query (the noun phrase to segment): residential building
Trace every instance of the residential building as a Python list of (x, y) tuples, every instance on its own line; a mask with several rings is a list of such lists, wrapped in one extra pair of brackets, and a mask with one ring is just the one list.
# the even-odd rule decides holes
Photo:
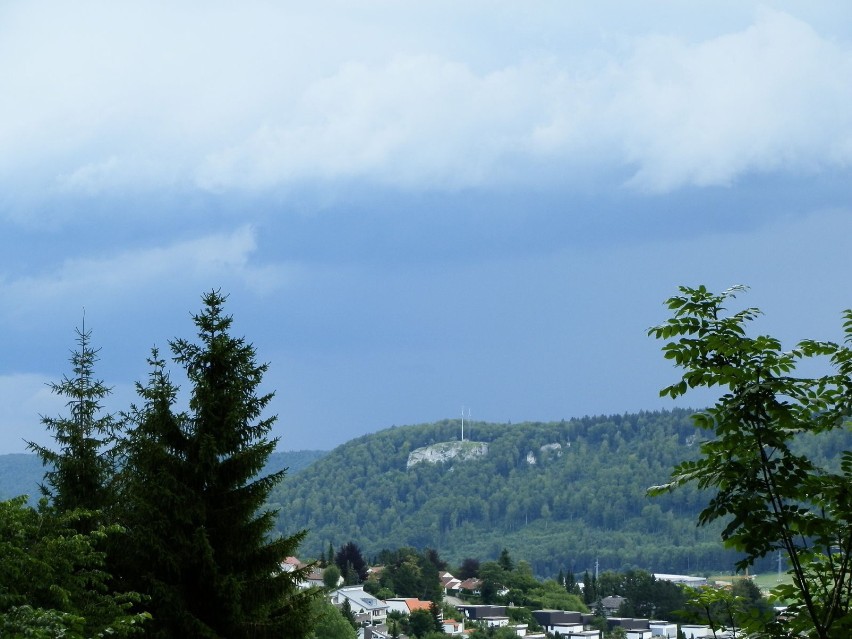
[(368, 593), (360, 586), (348, 586), (332, 591), (329, 596), (332, 603), (336, 606), (343, 606), (344, 601), (348, 600), (350, 607), (358, 622), (362, 623), (366, 622), (373, 625), (385, 623), (389, 606), (384, 602), (377, 599), (372, 595)]

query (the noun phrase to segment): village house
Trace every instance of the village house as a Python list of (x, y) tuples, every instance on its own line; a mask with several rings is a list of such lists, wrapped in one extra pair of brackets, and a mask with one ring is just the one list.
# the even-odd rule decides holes
[(653, 620), (649, 622), (649, 627), (652, 632), (652, 636), (657, 637), (665, 637), (669, 639), (676, 639), (678, 635), (677, 632), (678, 631), (677, 624), (666, 621)]
[(459, 587), (459, 592), (469, 592), (475, 595), (480, 595), (481, 591), (482, 581), (478, 579), (474, 578), (469, 578), (460, 582)]
[(506, 617), (507, 606), (479, 604), (463, 604), (456, 607), (464, 615), (466, 619), (477, 621), (482, 621), (487, 617)]
[(407, 615), (409, 615), (416, 610), (422, 610), (431, 611), (431, 602), (427, 601), (423, 601), (417, 598), (390, 598), (383, 601), (388, 605), (388, 612), (395, 611)]
[(583, 613), (572, 611), (548, 610), (537, 610), (532, 613), (538, 624), (542, 626), (546, 632), (555, 635), (569, 636), (570, 633), (584, 631), (586, 622)]
[(459, 621), (452, 619), (443, 619), (442, 624), (443, 632), (448, 635), (462, 635), (465, 630), (463, 621)]
[(622, 604), (626, 602), (626, 598), (616, 595), (608, 596), (601, 599), (601, 605), (603, 608), (604, 614), (608, 617), (616, 615)]
[(367, 593), (361, 586), (346, 586), (333, 591), (329, 595), (330, 601), (338, 608), (342, 607), (347, 600), (357, 622), (376, 625), (385, 623), (389, 606), (384, 602)]
[(445, 571), (438, 574), (445, 595), (455, 595), (460, 591), (462, 582), (458, 579), (454, 577), (451, 573)]

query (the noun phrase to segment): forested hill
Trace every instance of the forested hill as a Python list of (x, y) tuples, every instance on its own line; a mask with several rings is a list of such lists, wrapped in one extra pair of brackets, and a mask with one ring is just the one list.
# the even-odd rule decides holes
[(336, 548), (353, 539), (370, 557), (383, 549), (405, 546), (436, 548), (446, 558), (457, 562), (463, 557), (494, 558), (506, 546), (514, 557), (529, 560), (538, 575), (553, 575), (562, 567), (581, 571), (599, 560), (601, 570), (631, 565), (659, 572), (682, 572), (700, 569), (730, 569), (734, 559), (719, 543), (719, 529), (697, 529), (695, 517), (707, 498), (692, 488), (651, 500), (644, 495), (647, 487), (665, 482), (676, 463), (697, 454), (698, 434), (686, 409), (581, 419), (551, 423), (494, 424), (465, 422), (465, 440), (488, 443), (484, 456), (408, 466), (409, 454), (420, 447), (460, 440), (460, 420), (388, 429), (347, 442), (281, 485), (272, 498), (282, 506), (279, 528), (288, 534), (304, 528), (310, 531), (300, 550), (306, 556), (319, 556), (331, 543)]
[[(6, 454), (0, 456), (0, 499), (7, 499), (20, 495), (29, 495), (32, 502), (37, 501), (40, 494), (38, 487), (43, 478), (44, 470), (40, 458), (34, 454)], [(287, 468), (290, 475), (294, 475), (325, 455), (328, 451), (305, 450), (301, 451), (280, 451), (272, 453), (263, 472), (270, 473)]]

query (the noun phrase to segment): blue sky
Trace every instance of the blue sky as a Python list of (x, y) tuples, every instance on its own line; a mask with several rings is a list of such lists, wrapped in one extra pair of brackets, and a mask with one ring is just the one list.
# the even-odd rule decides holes
[[(83, 311), (101, 358), (96, 371), (114, 390), (108, 409), (119, 410), (133, 401), (133, 382), (145, 378), (148, 349), (194, 333), (190, 319), (204, 290), (228, 291), (236, 332), (252, 341), (265, 362), (283, 449), (327, 448), (384, 427), (456, 417), (468, 406), (474, 420), (547, 420), (672, 407), (656, 393), (676, 376), (645, 330), (666, 317), (662, 302), (682, 284), (704, 284), (719, 290), (740, 282), (752, 288), (742, 303), (765, 309), (757, 329), (779, 335), (788, 344), (805, 337), (839, 339), (842, 309), (852, 306), (849, 240), (852, 235), (852, 7), (839, 2), (398, 2), (206, 3), (13, 2), (0, 4), (0, 349), (0, 452), (22, 452), (24, 439), (45, 441), (38, 414), (59, 415), (64, 406), (45, 386), (65, 373)], [(711, 397), (697, 394), (685, 403), (699, 406)]]

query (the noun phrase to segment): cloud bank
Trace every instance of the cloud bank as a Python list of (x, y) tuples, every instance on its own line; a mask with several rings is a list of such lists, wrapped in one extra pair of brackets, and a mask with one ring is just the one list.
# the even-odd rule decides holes
[[(749, 174), (844, 170), (852, 159), (852, 40), (827, 36), (791, 13), (758, 9), (748, 24), (695, 35), (695, 29), (667, 29), (651, 35), (603, 31), (592, 49), (550, 43), (505, 5), (498, 30), (493, 17), (480, 25), (487, 35), (473, 35), (471, 10), (456, 14), (426, 14), (408, 18), (391, 4), (376, 2), (359, 21), (350, 13), (339, 18), (254, 2), (238, 12), (219, 6), (206, 9), (153, 5), (151, 10), (89, 2), (81, 10), (37, 4), (6, 6), (0, 22), (0, 82), (14, 99), (0, 103), (0, 185), (15, 185), (29, 200), (163, 189), (264, 193), (345, 180), (402, 189), (450, 189), (538, 184), (566, 185), (590, 175), (619, 175), (619, 183), (643, 192), (668, 192), (687, 186), (723, 186)], [(516, 17), (519, 24), (505, 53), (487, 65), (464, 43), (466, 36), (494, 47)], [(548, 17), (570, 23), (579, 9), (552, 9)], [(6, 197), (7, 212), (16, 205)]]
[(193, 299), (202, 291), (210, 288), (210, 282), (217, 282), (219, 286), (240, 287), (261, 295), (277, 290), (298, 278), (299, 268), (293, 265), (257, 263), (252, 257), (257, 247), (254, 229), (244, 226), (230, 233), (212, 234), (159, 247), (130, 249), (97, 257), (71, 258), (50, 272), (0, 280), (0, 293), (6, 301), (3, 314), (6, 320), (49, 315), (54, 308), (78, 308), (82, 305), (112, 307), (122, 307), (129, 303), (151, 302), (176, 295), (190, 295)]

